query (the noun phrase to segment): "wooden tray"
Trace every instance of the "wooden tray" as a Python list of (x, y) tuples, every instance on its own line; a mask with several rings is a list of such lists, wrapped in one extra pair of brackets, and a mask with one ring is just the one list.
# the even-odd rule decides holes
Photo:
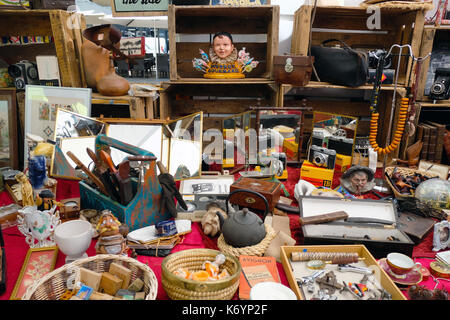
[(321, 246), (281, 246), (281, 258), (283, 267), (291, 289), (296, 293), (298, 300), (306, 300), (299, 288), (295, 279), (290, 261), (292, 252), (302, 252), (306, 250), (310, 252), (339, 252), (358, 253), (359, 258), (364, 258), (364, 262), (367, 267), (374, 267), (379, 276), (378, 280), (382, 287), (391, 294), (393, 300), (408, 300), (383, 269), (379, 265), (372, 255), (364, 245), (323, 245)]

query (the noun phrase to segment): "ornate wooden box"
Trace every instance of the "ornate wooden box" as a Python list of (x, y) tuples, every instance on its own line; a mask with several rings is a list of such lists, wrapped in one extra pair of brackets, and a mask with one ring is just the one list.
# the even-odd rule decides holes
[[(278, 202), (281, 195), (282, 188), (280, 182), (273, 182), (259, 179), (247, 178), (241, 178), (234, 182), (230, 187), (230, 192), (240, 189), (247, 189), (258, 192), (265, 197), (268, 202), (269, 206), (269, 212), (273, 211), (274, 207)], [(256, 209), (261, 210), (265, 210), (265, 204), (263, 200), (253, 194), (248, 193), (244, 192), (239, 192), (230, 197), (229, 201), (233, 204), (237, 204), (244, 207)]]

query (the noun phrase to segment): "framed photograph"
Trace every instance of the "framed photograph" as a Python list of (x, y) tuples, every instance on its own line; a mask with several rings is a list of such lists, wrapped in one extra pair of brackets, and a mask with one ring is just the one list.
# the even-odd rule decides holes
[(57, 245), (52, 247), (30, 248), (28, 251), (21, 269), (20, 273), (10, 297), (10, 300), (20, 300), (24, 295), (28, 287), (41, 278), (50, 272), (54, 270), (58, 253), (58, 249)]
[[(79, 114), (80, 115), (89, 117), (91, 112), (91, 101), (92, 89), (88, 88), (58, 87), (27, 85), (25, 89), (25, 140), (27, 143), (27, 134), (39, 137), (45, 140), (54, 138), (55, 134), (55, 123), (58, 108)], [(24, 160), (25, 165), (29, 156), (30, 149), (25, 142)]]
[(10, 167), (14, 169), (18, 169), (18, 147), (17, 124), (17, 114), (16, 93), (16, 89), (1, 89), (0, 92), (0, 167)]

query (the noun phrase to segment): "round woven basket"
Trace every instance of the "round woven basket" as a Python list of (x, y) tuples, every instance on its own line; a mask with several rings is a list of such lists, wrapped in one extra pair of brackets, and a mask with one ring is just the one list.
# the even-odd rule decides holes
[(270, 244), (270, 243), (275, 237), (277, 233), (270, 225), (265, 224), (266, 234), (265, 238), (261, 242), (257, 244), (252, 246), (240, 247), (233, 247), (227, 244), (222, 233), (219, 237), (217, 243), (218, 248), (223, 252), (233, 256), (237, 258), (241, 255), (256, 256), (263, 256)]
[[(108, 272), (111, 263), (118, 263), (131, 270), (132, 272), (130, 281), (133, 282), (136, 278), (140, 278), (144, 283), (143, 290), (146, 295), (145, 300), (155, 300), (158, 289), (158, 281), (153, 271), (146, 265), (130, 257), (108, 254), (98, 255), (78, 260), (60, 267), (49, 273), (29, 287), (26, 292), (22, 300), (59, 300), (62, 295), (69, 289), (68, 284), (78, 282), (80, 277), (79, 268), (85, 268), (99, 273)], [(75, 281), (70, 281), (72, 277)]]
[(222, 280), (200, 281), (196, 281), (182, 278), (173, 273), (182, 267), (191, 271), (199, 271), (205, 261), (214, 261), (220, 251), (209, 249), (189, 249), (170, 254), (164, 258), (161, 267), (162, 271), (161, 280), (164, 289), (170, 298), (174, 300), (228, 300), (232, 299), (239, 286), (239, 279), (241, 271), (241, 267), (239, 261), (234, 257), (225, 254), (226, 258), (225, 262), (221, 265), (221, 269), (225, 268), (231, 276)]
[[(413, 174), (418, 173), (423, 175), (427, 175), (427, 173), (423, 171), (413, 169), (405, 167), (386, 167), (385, 172), (389, 177), (392, 177), (393, 172), (395, 168), (397, 168), (396, 170), (400, 175), (405, 177), (408, 176), (415, 175)], [(396, 198), (410, 198), (414, 197), (414, 193), (407, 194), (401, 193), (399, 192), (389, 179), (386, 179), (387, 182), (394, 194)]]

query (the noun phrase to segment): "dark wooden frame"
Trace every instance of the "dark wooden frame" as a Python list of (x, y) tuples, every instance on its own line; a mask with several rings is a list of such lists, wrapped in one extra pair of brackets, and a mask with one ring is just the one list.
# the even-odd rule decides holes
[(10, 88), (0, 88), (0, 100), (8, 102), (8, 119), (4, 119), (8, 121), (9, 137), (9, 160), (5, 161), (0, 159), (0, 167), (10, 167), (14, 169), (18, 169), (19, 164), (18, 153), (18, 127), (17, 122), (18, 112), (16, 94), (16, 89)]

